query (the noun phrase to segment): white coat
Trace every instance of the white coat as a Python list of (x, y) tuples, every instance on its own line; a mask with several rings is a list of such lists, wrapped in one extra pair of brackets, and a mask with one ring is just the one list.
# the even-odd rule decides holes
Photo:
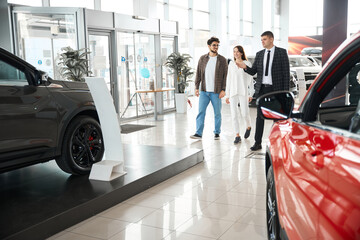
[[(245, 72), (244, 71), (243, 69), (238, 67), (234, 61), (230, 61), (228, 68), (227, 80), (226, 87), (226, 98), (230, 98), (236, 95), (248, 97), (252, 97), (254, 93), (253, 77)], [(245, 60), (244, 59), (244, 63), (248, 66), (251, 67), (252, 65), (249, 61)]]

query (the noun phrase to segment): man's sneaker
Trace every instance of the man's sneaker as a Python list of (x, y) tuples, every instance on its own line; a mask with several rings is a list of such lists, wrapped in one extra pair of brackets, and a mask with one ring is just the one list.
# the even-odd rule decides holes
[(215, 140), (219, 140), (220, 138), (219, 134), (215, 134), (214, 138)]
[(197, 134), (193, 134), (195, 135), (191, 135), (190, 138), (195, 139), (200, 139), (203, 137)]
[(236, 144), (240, 142), (241, 142), (241, 137), (239, 136), (240, 137), (235, 137), (234, 144)]

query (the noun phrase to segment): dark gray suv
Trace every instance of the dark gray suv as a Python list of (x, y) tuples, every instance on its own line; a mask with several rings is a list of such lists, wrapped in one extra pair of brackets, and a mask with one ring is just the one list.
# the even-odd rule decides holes
[(57, 81), (47, 77), (45, 73), (38, 70), (26, 62), (0, 47), (0, 172), (4, 172), (9, 170), (50, 160), (55, 159), (60, 168), (70, 174), (86, 174), (90, 172), (92, 164), (102, 160), (104, 149), (101, 128), (93, 100), (86, 83), (63, 81)]

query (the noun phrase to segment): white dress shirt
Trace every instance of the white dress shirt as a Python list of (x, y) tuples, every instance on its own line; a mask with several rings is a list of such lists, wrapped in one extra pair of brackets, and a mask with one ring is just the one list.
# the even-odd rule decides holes
[[(272, 78), (271, 73), (273, 58), (274, 58), (275, 46), (274, 46), (270, 49), (265, 49), (264, 57), (263, 62), (263, 75), (262, 84), (267, 84), (272, 85)], [(268, 50), (270, 50), (270, 59), (268, 72), (268, 76), (265, 76), (266, 62), (267, 60)]]

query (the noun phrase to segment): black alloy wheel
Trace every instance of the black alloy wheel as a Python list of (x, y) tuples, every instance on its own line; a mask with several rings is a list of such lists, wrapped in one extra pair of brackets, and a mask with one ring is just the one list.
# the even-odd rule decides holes
[(271, 165), (270, 167), (267, 174), (266, 200), (267, 208), (266, 206), (267, 227), (267, 231), (268, 239), (271, 240), (276, 240), (280, 239), (280, 225), (278, 215), (277, 205), (276, 194), (275, 186), (273, 169)]
[(101, 128), (98, 122), (94, 119), (90, 117), (86, 116), (80, 116), (73, 120), (69, 125), (66, 131), (63, 142), (62, 155), (56, 159), (57, 163), (61, 169), (68, 173), (75, 174), (88, 174), (90, 171), (93, 164), (97, 162), (101, 161), (104, 153), (104, 147)]

